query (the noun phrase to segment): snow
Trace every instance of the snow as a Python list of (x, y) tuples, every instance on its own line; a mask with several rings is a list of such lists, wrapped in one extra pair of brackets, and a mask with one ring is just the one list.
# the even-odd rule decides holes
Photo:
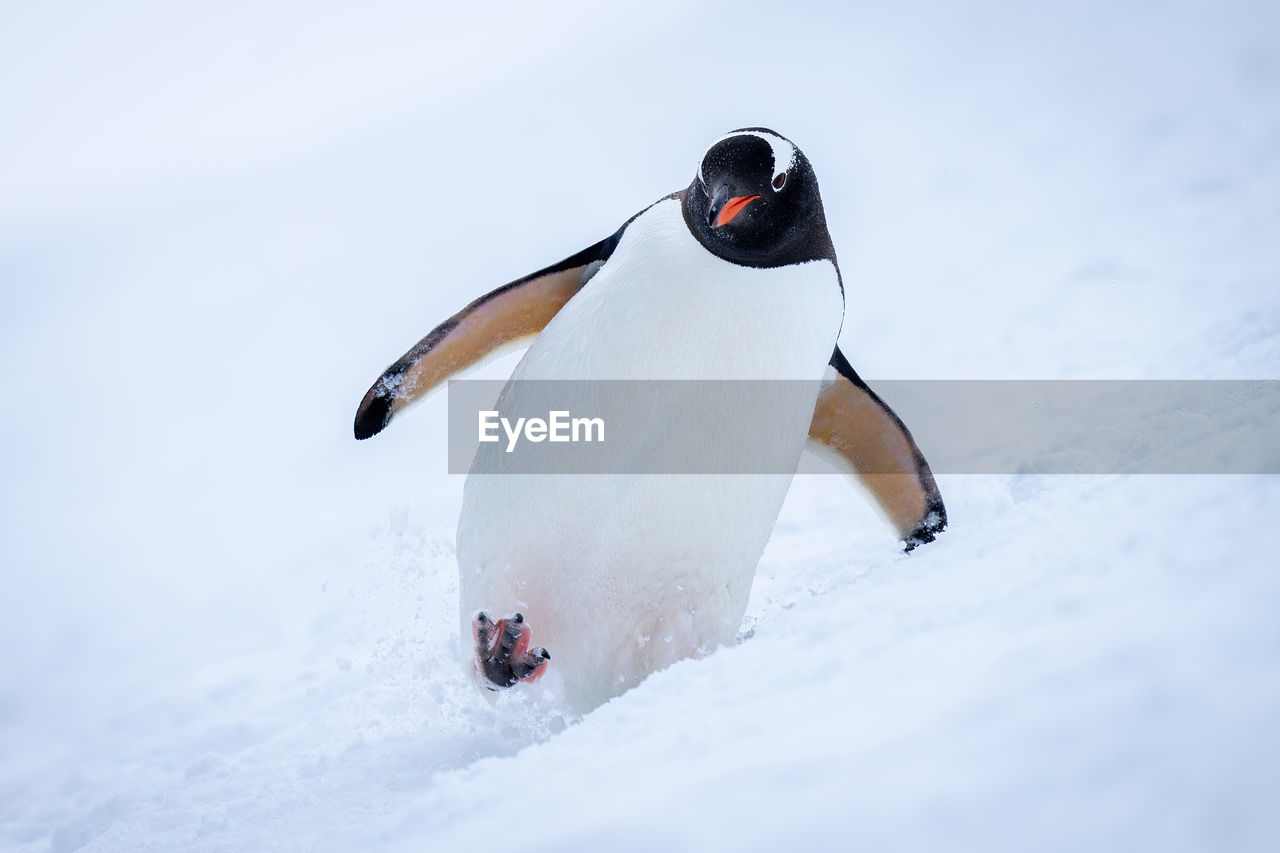
[[(740, 644), (669, 668), (578, 721), (542, 715), (517, 693), (487, 704), (456, 669), (454, 534), (462, 481), (446, 472), (445, 395), (429, 398), (368, 443), (349, 435), (356, 402), (388, 362), (477, 294), (603, 238), (639, 208), (688, 181), (706, 142), (737, 126), (770, 126), (798, 142), (815, 165), (850, 299), (841, 346), (867, 379), (1280, 378), (1280, 59), (1274, 3), (944, 4), (898, 12), (819, 4), (665, 3), (613, 12), (588, 3), (436, 10), (387, 2), (338, 7), (228, 3), (206, 13), (138, 0), (102, 8), (12, 7), (0, 13), (0, 376), (3, 382), (0, 579), (0, 849), (22, 851), (331, 849), (432, 850), (505, 840), (531, 850), (744, 848), (1268, 850), (1280, 833), (1280, 629), (1274, 549), (1280, 480), (1265, 476), (939, 476), (952, 526), (938, 541), (903, 556), (871, 509), (837, 477), (798, 478), (761, 564)], [(489, 379), (511, 371), (511, 355), (484, 368)]]

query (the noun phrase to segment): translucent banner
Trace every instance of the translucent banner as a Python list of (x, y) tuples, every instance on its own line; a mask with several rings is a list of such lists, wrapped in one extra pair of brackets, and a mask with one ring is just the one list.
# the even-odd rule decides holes
[[(935, 474), (1280, 474), (1280, 380), (876, 381), (870, 385), (909, 429)], [(801, 461), (800, 452), (822, 383), (797, 381), (450, 381), (448, 385), (450, 473), (565, 473), (778, 474), (834, 471), (830, 466)]]

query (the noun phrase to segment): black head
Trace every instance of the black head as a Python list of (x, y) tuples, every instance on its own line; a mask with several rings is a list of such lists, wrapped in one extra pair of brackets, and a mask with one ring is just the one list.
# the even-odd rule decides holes
[(835, 259), (815, 174), (807, 158), (792, 142), (765, 127), (738, 129), (715, 141), (705, 154), (693, 181), (683, 196), (683, 213), (690, 229), (704, 247), (721, 257), (746, 266), (773, 267), (820, 259)]

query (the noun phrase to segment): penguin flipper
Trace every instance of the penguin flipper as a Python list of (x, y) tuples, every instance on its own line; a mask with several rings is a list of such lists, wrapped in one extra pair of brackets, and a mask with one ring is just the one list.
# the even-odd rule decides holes
[(837, 346), (830, 362), (838, 375), (819, 395), (809, 433), (810, 441), (834, 453), (866, 489), (902, 539), (907, 551), (932, 540), (945, 528), (947, 521), (946, 509), (929, 466), (904, 423), (861, 379)]
[(358, 408), (353, 426), (356, 439), (366, 439), (382, 431), (397, 412), (451, 376), (459, 373), (502, 348), (538, 334), (611, 255), (621, 236), (622, 230), (556, 264), (505, 285), (474, 301), (438, 326), (386, 370), (365, 394)]

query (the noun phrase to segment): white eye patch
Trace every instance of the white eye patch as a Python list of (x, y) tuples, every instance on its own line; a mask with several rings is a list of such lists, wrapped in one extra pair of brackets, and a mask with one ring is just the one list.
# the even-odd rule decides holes
[(706, 157), (706, 153), (723, 141), (738, 136), (749, 135), (762, 139), (770, 145), (773, 159), (773, 171), (772, 180), (776, 182), (779, 176), (789, 171), (796, 161), (796, 147), (790, 141), (771, 133), (763, 131), (745, 130), (727, 134), (715, 140), (708, 148), (699, 164), (698, 175), (700, 180), (705, 184), (705, 178), (702, 172), (702, 163)]

